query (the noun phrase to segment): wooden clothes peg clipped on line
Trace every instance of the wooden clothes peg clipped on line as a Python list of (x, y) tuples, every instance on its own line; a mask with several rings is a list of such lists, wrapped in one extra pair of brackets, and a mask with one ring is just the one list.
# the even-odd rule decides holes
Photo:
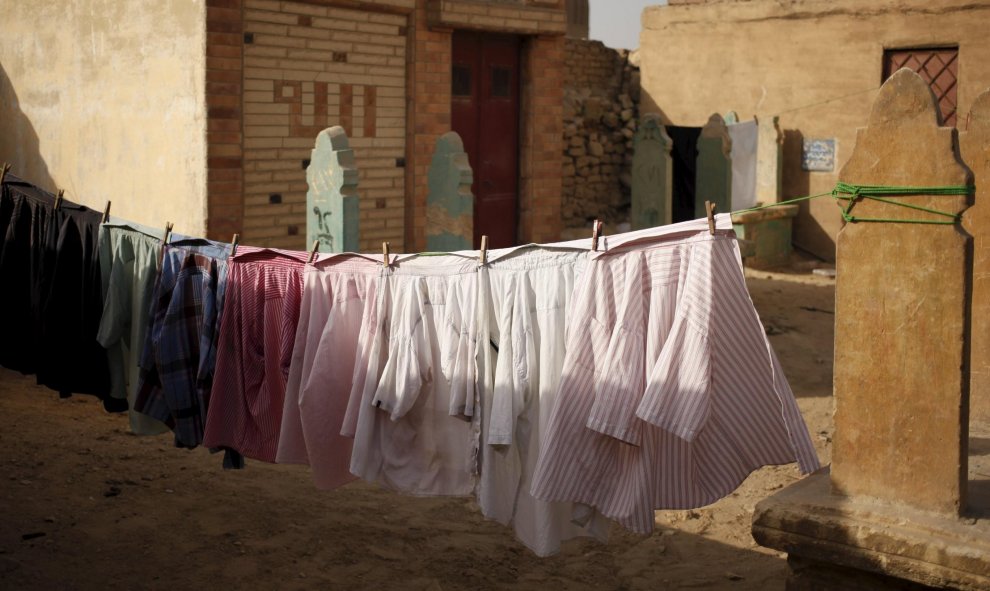
[(383, 265), (386, 267), (390, 266), (389, 255), (389, 247), (391, 245), (387, 242), (382, 242), (383, 261)]
[(7, 173), (11, 168), (11, 164), (4, 162), (0, 168), (0, 183), (1, 185)]
[(57, 193), (56, 200), (55, 199), (54, 209), (57, 210), (59, 209), (63, 200), (64, 193), (64, 189), (59, 189)]
[(162, 240), (163, 245), (168, 243), (173, 227), (174, 227), (172, 222), (166, 222), (165, 227), (165, 231)]
[(592, 238), (592, 250), (597, 252), (598, 248), (599, 240), (603, 224), (604, 223), (597, 219), (593, 221)]
[(319, 240), (314, 240), (314, 241), (309, 258), (307, 262), (309, 263), (313, 263), (317, 256), (319, 247)]
[(488, 236), (484, 234), (481, 238), (481, 244), (479, 256), (479, 261), (482, 266), (487, 264), (488, 237)]
[(239, 239), (239, 235), (240, 234), (236, 233), (233, 236), (231, 246), (231, 257), (235, 256), (238, 244)]
[(108, 223), (110, 218), (111, 201), (107, 200), (104, 210), (102, 220), (101, 218), (101, 223)]
[(714, 235), (716, 230), (716, 226), (714, 216), (716, 208), (716, 204), (706, 200), (705, 203), (706, 214), (709, 227), (710, 234)]

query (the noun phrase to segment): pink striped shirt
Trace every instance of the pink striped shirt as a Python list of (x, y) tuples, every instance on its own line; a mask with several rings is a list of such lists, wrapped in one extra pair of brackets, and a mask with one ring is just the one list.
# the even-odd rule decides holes
[(340, 434), (351, 389), (359, 337), (366, 306), (374, 306), (376, 289), (382, 266), (378, 261), (355, 255), (338, 255), (323, 258), (305, 270), (300, 320), (298, 325), (285, 396), (277, 457), (278, 463), (300, 463), (310, 465), (316, 486), (323, 489), (333, 489), (354, 479), (349, 470), (353, 440)]
[(252, 250), (240, 249), (238, 254), (230, 260), (214, 380), (209, 403), (203, 446), (231, 448), (248, 457), (269, 462), (275, 461), (287, 379), (301, 306), (302, 274), (309, 253), (268, 249)]
[(693, 234), (683, 232), (692, 222), (655, 230), (653, 239), (595, 254), (575, 294), (575, 307), (568, 323), (567, 352), (557, 398), (535, 474), (531, 493), (542, 500), (570, 501), (592, 507), (631, 530), (643, 533), (653, 530), (653, 509), (686, 509), (710, 504), (734, 490), (750, 472), (764, 465), (797, 462), (804, 473), (820, 466), (807, 430), (746, 289), (736, 240), (725, 232), (710, 237), (706, 227)]

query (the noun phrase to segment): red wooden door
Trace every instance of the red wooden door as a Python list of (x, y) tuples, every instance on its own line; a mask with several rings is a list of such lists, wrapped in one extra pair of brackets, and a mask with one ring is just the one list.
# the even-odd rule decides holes
[(457, 31), (453, 36), (452, 59), (452, 128), (462, 137), (474, 175), (472, 190), (475, 197), (474, 220), (474, 245), (479, 245), (481, 235), (488, 235), (490, 248), (511, 246), (516, 243), (518, 206), (519, 88), (519, 41), (517, 37)]

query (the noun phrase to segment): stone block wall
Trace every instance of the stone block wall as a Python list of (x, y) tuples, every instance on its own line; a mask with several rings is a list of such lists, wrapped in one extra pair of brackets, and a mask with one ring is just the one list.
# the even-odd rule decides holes
[(600, 219), (610, 224), (628, 222), (631, 197), (630, 172), (632, 160), (632, 141), (638, 119), (639, 72), (629, 51), (611, 49), (596, 41), (567, 39), (563, 114), (564, 122), (564, 141), (562, 163), (562, 220), (564, 228), (586, 228), (589, 221)]

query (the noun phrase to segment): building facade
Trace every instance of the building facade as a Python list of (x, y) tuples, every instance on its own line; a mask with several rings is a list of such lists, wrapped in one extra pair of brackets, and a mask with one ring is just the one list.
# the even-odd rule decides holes
[[(640, 51), (642, 83), (641, 113), (660, 112), (665, 123), (683, 126), (702, 126), (711, 114), (735, 111), (742, 120), (756, 115), (762, 123), (778, 117), (783, 134), (781, 199), (830, 191), (854, 144), (857, 128), (865, 126), (871, 105), (882, 82), (900, 66), (919, 71), (939, 100), (944, 124), (964, 129), (973, 100), (990, 86), (990, 39), (984, 29), (990, 18), (990, 2), (983, 0), (892, 0), (881, 2), (865, 0), (669, 0), (669, 6), (648, 7), (644, 12)], [(842, 223), (835, 204), (826, 197), (803, 204), (794, 228), (794, 244), (823, 258), (834, 260), (835, 238)]]
[(376, 250), (387, 240), (395, 251), (423, 250), (426, 239), (427, 172), (437, 137), (453, 129), (463, 135), (475, 174), (475, 235), (490, 234), (493, 248), (519, 242), (555, 240), (560, 234), (563, 51), (568, 19), (563, 0), (204, 0), (175, 0), (154, 4), (81, 0), (29, 3), (0, 0), (11, 27), (0, 43), (4, 103), (0, 121), (0, 156), (28, 179), (68, 190), (68, 198), (99, 207), (112, 198), (114, 214), (155, 226), (174, 220), (177, 231), (228, 240), (237, 232), (244, 244), (305, 249), (306, 167), (318, 132), (336, 124), (346, 129), (359, 171), (361, 249)]

